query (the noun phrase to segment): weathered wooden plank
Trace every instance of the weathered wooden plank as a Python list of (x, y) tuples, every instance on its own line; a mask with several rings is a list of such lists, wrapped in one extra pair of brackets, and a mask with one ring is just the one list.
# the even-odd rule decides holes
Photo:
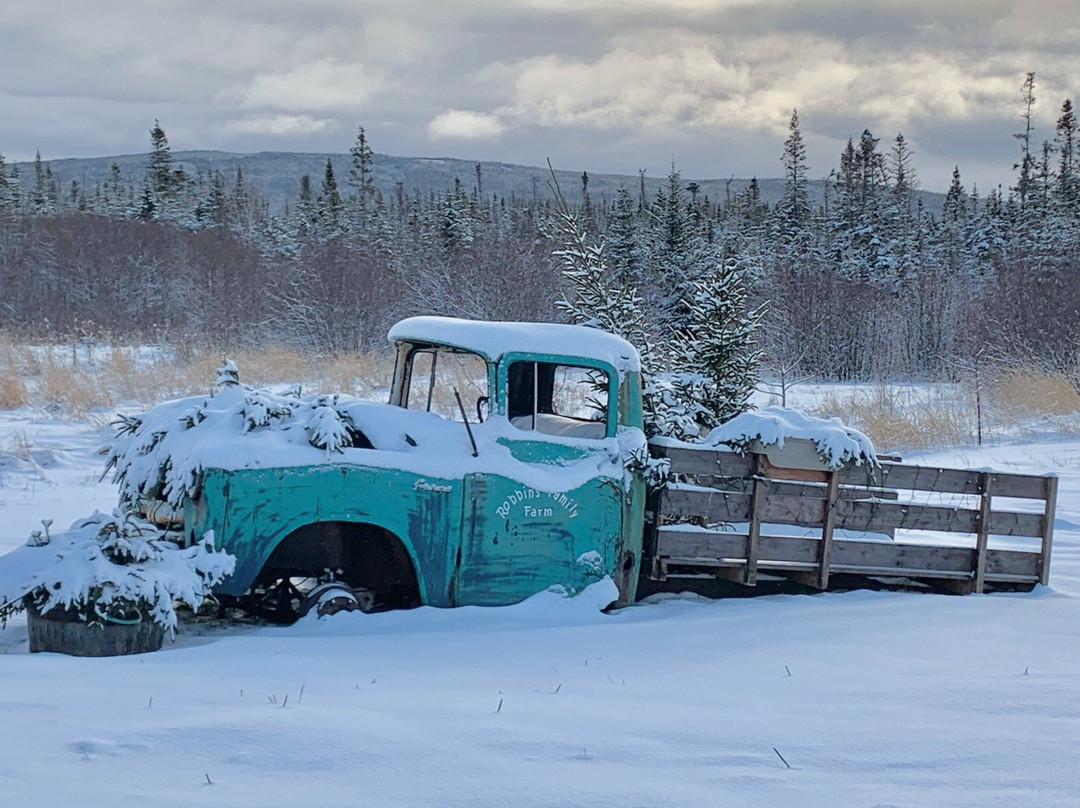
[[(792, 496), (814, 498), (824, 498), (827, 494), (825, 481), (820, 483), (786, 480), (762, 479), (761, 483), (767, 496)], [(700, 486), (715, 488), (724, 492), (752, 494), (754, 478), (725, 478), (697, 475), (696, 480)], [(871, 488), (860, 486), (839, 486), (837, 496), (843, 499), (877, 499), (896, 500), (899, 496), (897, 490), (881, 488)]]
[[(865, 532), (883, 532), (896, 529), (922, 530), (974, 534), (979, 530), (979, 511), (971, 508), (954, 508), (920, 504), (845, 499), (841, 496), (837, 501), (834, 527)], [(663, 513), (680, 518), (700, 517), (709, 522), (747, 522), (751, 517), (751, 494), (713, 489), (669, 489), (665, 493), (661, 506)], [(760, 513), (762, 523), (798, 525), (809, 527), (824, 527), (826, 489), (816, 487), (811, 490), (801, 490), (792, 495), (765, 495)], [(988, 523), (990, 535), (1043, 537), (1045, 533), (1046, 517), (1042, 514), (991, 510)]]
[[(658, 532), (658, 552), (665, 556), (687, 559), (694, 558), (735, 559), (744, 565), (746, 557), (747, 534), (681, 529), (677, 526), (665, 526)], [(761, 535), (758, 542), (759, 564), (765, 561), (816, 565), (818, 560), (818, 546), (821, 540), (817, 537), (807, 538), (780, 537)]]
[[(910, 465), (884, 462), (877, 471), (866, 467), (846, 467), (841, 470), (841, 483), (847, 485), (873, 485), (897, 489), (963, 494), (974, 496), (979, 496), (979, 471)], [(990, 472), (991, 481), (997, 496), (1034, 499), (1045, 499), (1044, 478), (1039, 476)]]
[[(891, 462), (881, 462), (878, 468), (867, 466), (847, 466), (838, 470), (841, 486), (865, 486), (962, 494), (979, 496), (979, 472), (969, 470), (910, 465)], [(653, 454), (670, 458), (673, 472), (683, 474), (707, 474), (735, 477), (749, 477), (753, 467), (753, 454), (742, 455), (729, 451), (718, 451), (714, 448), (699, 448), (652, 446)], [(1045, 499), (1047, 495), (1044, 476), (991, 472), (991, 483), (998, 497)], [(790, 470), (772, 466), (766, 459), (766, 474), (777, 479), (802, 479), (786, 473)], [(811, 478), (824, 482), (824, 477), (819, 474)]]
[(1003, 535), (1041, 538), (1045, 534), (1046, 518), (1043, 514), (1033, 513), (1022, 513), (1007, 511), (997, 511), (991, 510), (989, 520), (989, 534), (994, 535)]
[(700, 474), (739, 477), (748, 477), (752, 474), (753, 462), (751, 455), (742, 455), (728, 451), (718, 451), (714, 449), (658, 446), (654, 445), (649, 448), (653, 456), (666, 457), (671, 461), (672, 472), (678, 474)]
[(664, 515), (680, 518), (699, 516), (711, 522), (744, 522), (749, 520), (751, 501), (749, 494), (714, 490), (667, 489), (661, 504), (661, 510)]
[(856, 567), (880, 570), (884, 573), (900, 570), (923, 570), (929, 572), (972, 572), (974, 564), (973, 550), (967, 548), (882, 542), (845, 541), (835, 541), (832, 556), (832, 567), (834, 572), (846, 568)]
[(923, 505), (857, 501), (842, 501), (837, 503), (837, 527), (870, 532), (890, 528), (897, 528), (951, 532), (974, 533), (976, 526), (977, 510), (944, 508)]
[[(662, 509), (665, 514), (682, 518), (699, 517), (708, 522), (749, 522), (751, 511), (751, 495), (709, 489), (669, 489), (665, 494)], [(824, 490), (819, 498), (796, 496), (764, 496), (760, 512), (760, 522), (769, 523), (819, 526), (824, 523)]]
[(1040, 563), (1041, 557), (1039, 552), (997, 549), (988, 549), (987, 554), (985, 578), (988, 582), (1000, 577), (1018, 577), (1028, 580), (1035, 581), (1039, 580)]
[[(829, 565), (830, 574), (840, 572), (894, 576), (906, 575), (931, 578), (937, 575), (951, 578), (974, 577), (976, 554), (973, 548), (922, 545), (888, 542), (869, 542), (835, 539), (830, 552)], [(688, 529), (677, 526), (666, 526), (659, 529), (658, 550), (668, 563), (690, 566), (714, 567), (719, 566), (744, 567), (747, 534)], [(784, 537), (761, 535), (758, 542), (758, 569), (768, 568), (770, 572), (802, 571), (819, 567), (821, 539)], [(985, 581), (1038, 581), (1041, 556), (1039, 552), (998, 549), (989, 549), (986, 554)]]
[(789, 468), (773, 465), (766, 456), (762, 455), (762, 468), (765, 475), (773, 479), (804, 482), (812, 482), (823, 483), (827, 480), (828, 472), (821, 469)]

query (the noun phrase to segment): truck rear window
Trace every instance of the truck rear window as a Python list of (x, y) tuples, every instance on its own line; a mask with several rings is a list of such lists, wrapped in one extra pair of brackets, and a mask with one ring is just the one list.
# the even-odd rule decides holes
[(606, 372), (594, 368), (541, 362), (513, 362), (508, 369), (508, 413), (511, 423), (519, 429), (570, 437), (602, 438), (606, 435), (609, 410), (608, 393), (609, 376)]

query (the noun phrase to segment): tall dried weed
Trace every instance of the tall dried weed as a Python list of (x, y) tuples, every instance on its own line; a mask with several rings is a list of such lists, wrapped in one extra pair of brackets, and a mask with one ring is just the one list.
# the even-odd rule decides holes
[(865, 433), (872, 439), (878, 451), (896, 451), (919, 450), (970, 443), (976, 430), (975, 412), (965, 401), (957, 399), (951, 389), (946, 392), (882, 384), (868, 389), (864, 388), (826, 395), (814, 409), (813, 414), (823, 417), (836, 417)]
[(1050, 373), (1024, 368), (1012, 368), (1004, 371), (991, 381), (989, 393), (992, 403), (999, 409), (1002, 416), (1016, 418), (1044, 415), (1057, 416), (1080, 412), (1080, 394), (1064, 374)]

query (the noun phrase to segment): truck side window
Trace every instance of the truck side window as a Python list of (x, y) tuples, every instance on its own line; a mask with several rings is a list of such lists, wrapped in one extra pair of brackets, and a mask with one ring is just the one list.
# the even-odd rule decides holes
[(477, 354), (449, 349), (431, 347), (415, 349), (409, 353), (408, 380), (405, 405), (408, 409), (434, 412), (450, 420), (461, 421), (462, 416), (454, 395), (454, 389), (458, 391), (470, 421), (474, 420), (477, 409), (477, 399), (488, 397), (487, 382), (487, 362)]
[(508, 369), (508, 416), (512, 424), (521, 430), (534, 430), (541, 433), (571, 437), (602, 438), (606, 436), (606, 421), (608, 417), (608, 373), (592, 368), (539, 362), (513, 362)]

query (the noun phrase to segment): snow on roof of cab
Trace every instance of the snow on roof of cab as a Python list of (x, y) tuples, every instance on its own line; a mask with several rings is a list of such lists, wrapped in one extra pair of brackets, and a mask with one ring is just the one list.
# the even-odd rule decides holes
[(623, 338), (599, 329), (583, 326), (547, 323), (473, 321), (448, 317), (420, 316), (402, 320), (390, 329), (389, 338), (391, 342), (404, 341), (443, 344), (476, 352), (495, 362), (505, 354), (519, 352), (544, 353), (593, 359), (608, 363), (618, 370), (640, 371), (640, 358), (634, 346)]

